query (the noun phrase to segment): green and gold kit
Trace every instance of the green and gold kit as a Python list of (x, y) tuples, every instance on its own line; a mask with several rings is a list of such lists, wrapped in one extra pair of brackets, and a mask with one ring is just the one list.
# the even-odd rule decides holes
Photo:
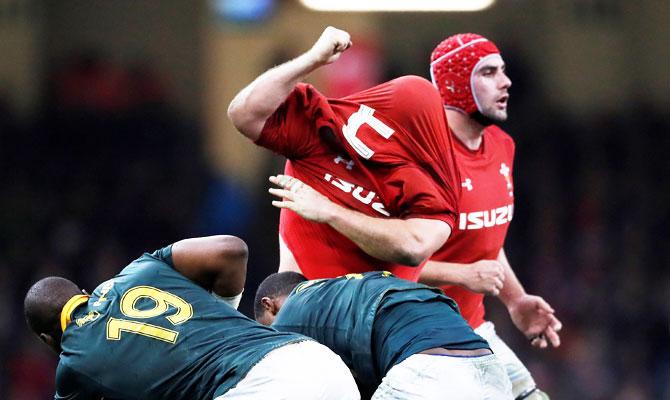
[(282, 333), (259, 324), (243, 315), (176, 271), (172, 266), (171, 245), (150, 254), (146, 253), (123, 269), (118, 275), (98, 286), (91, 296), (75, 296), (64, 308), (60, 318), (63, 327), (62, 350), (56, 376), (56, 399), (178, 399), (213, 399), (235, 386), (256, 363), (272, 350), (286, 344), (306, 340), (303, 336), (291, 333)]

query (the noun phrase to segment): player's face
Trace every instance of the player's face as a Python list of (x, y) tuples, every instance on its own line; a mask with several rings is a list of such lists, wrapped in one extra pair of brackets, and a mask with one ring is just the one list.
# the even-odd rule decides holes
[(479, 65), (472, 78), (474, 94), (478, 104), (481, 114), (496, 122), (501, 122), (507, 120), (507, 103), (509, 96), (508, 90), (511, 85), (511, 81), (505, 73), (505, 65), (501, 57), (497, 55), (488, 58)]

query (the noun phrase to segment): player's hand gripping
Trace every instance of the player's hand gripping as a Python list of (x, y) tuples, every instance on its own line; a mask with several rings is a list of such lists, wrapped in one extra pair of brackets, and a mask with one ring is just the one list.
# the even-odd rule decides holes
[(347, 32), (328, 25), (319, 38), (308, 52), (313, 58), (315, 64), (322, 65), (330, 64), (338, 59), (343, 52), (349, 48), (352, 44), (350, 36)]
[(508, 309), (513, 322), (518, 329), (529, 339), (532, 346), (541, 348), (545, 348), (550, 344), (554, 347), (560, 346), (560, 338), (558, 334), (562, 327), (562, 323), (555, 317), (553, 308), (541, 297), (532, 295), (525, 294), (512, 302)]
[(480, 260), (470, 265), (462, 270), (464, 275), (460, 284), (469, 290), (477, 293), (481, 293), (489, 295), (497, 296), (502, 288), (505, 280), (504, 268), (500, 262), (496, 260)]
[(272, 205), (278, 208), (285, 208), (293, 211), (305, 219), (321, 223), (327, 222), (328, 218), (335, 206), (329, 199), (298, 179), (287, 175), (276, 175), (269, 178), (270, 182), (280, 187), (278, 188), (270, 188), (269, 193), (282, 199), (281, 201), (277, 200), (272, 201)]

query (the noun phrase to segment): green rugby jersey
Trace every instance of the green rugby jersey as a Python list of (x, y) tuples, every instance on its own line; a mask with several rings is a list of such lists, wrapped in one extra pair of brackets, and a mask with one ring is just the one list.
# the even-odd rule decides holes
[(274, 348), (307, 339), (300, 335), (278, 332), (271, 328), (265, 327), (246, 317), (173, 269), (171, 255), (171, 245), (151, 254), (146, 253), (123, 269), (118, 275), (98, 286), (90, 297), (72, 301), (63, 309), (62, 322), (66, 324), (62, 340), (62, 350), (56, 376), (56, 399), (99, 399), (102, 395), (106, 399), (213, 399), (236, 385), (255, 364)]
[(365, 385), (378, 385), (391, 367), (412, 355), (431, 348), (470, 349), (489, 348), (488, 343), (471, 329), (459, 313), (456, 303), (442, 293), (439, 289), (397, 278), (387, 272), (369, 272), (361, 274), (351, 274), (338, 278), (307, 281), (298, 285), (286, 299), (272, 326), (281, 331), (300, 333), (313, 338), (336, 352), (352, 370), (359, 381)]

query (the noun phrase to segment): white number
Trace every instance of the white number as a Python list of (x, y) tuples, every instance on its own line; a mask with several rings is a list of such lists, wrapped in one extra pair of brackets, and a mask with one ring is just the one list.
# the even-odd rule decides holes
[(389, 139), (394, 132), (394, 130), (375, 117), (373, 115), (375, 110), (365, 105), (361, 105), (358, 111), (352, 114), (348, 119), (347, 123), (342, 128), (345, 138), (359, 155), (366, 159), (370, 159), (374, 153), (374, 151), (364, 144), (356, 135), (358, 131), (363, 124), (369, 125), (373, 130), (386, 139)]

